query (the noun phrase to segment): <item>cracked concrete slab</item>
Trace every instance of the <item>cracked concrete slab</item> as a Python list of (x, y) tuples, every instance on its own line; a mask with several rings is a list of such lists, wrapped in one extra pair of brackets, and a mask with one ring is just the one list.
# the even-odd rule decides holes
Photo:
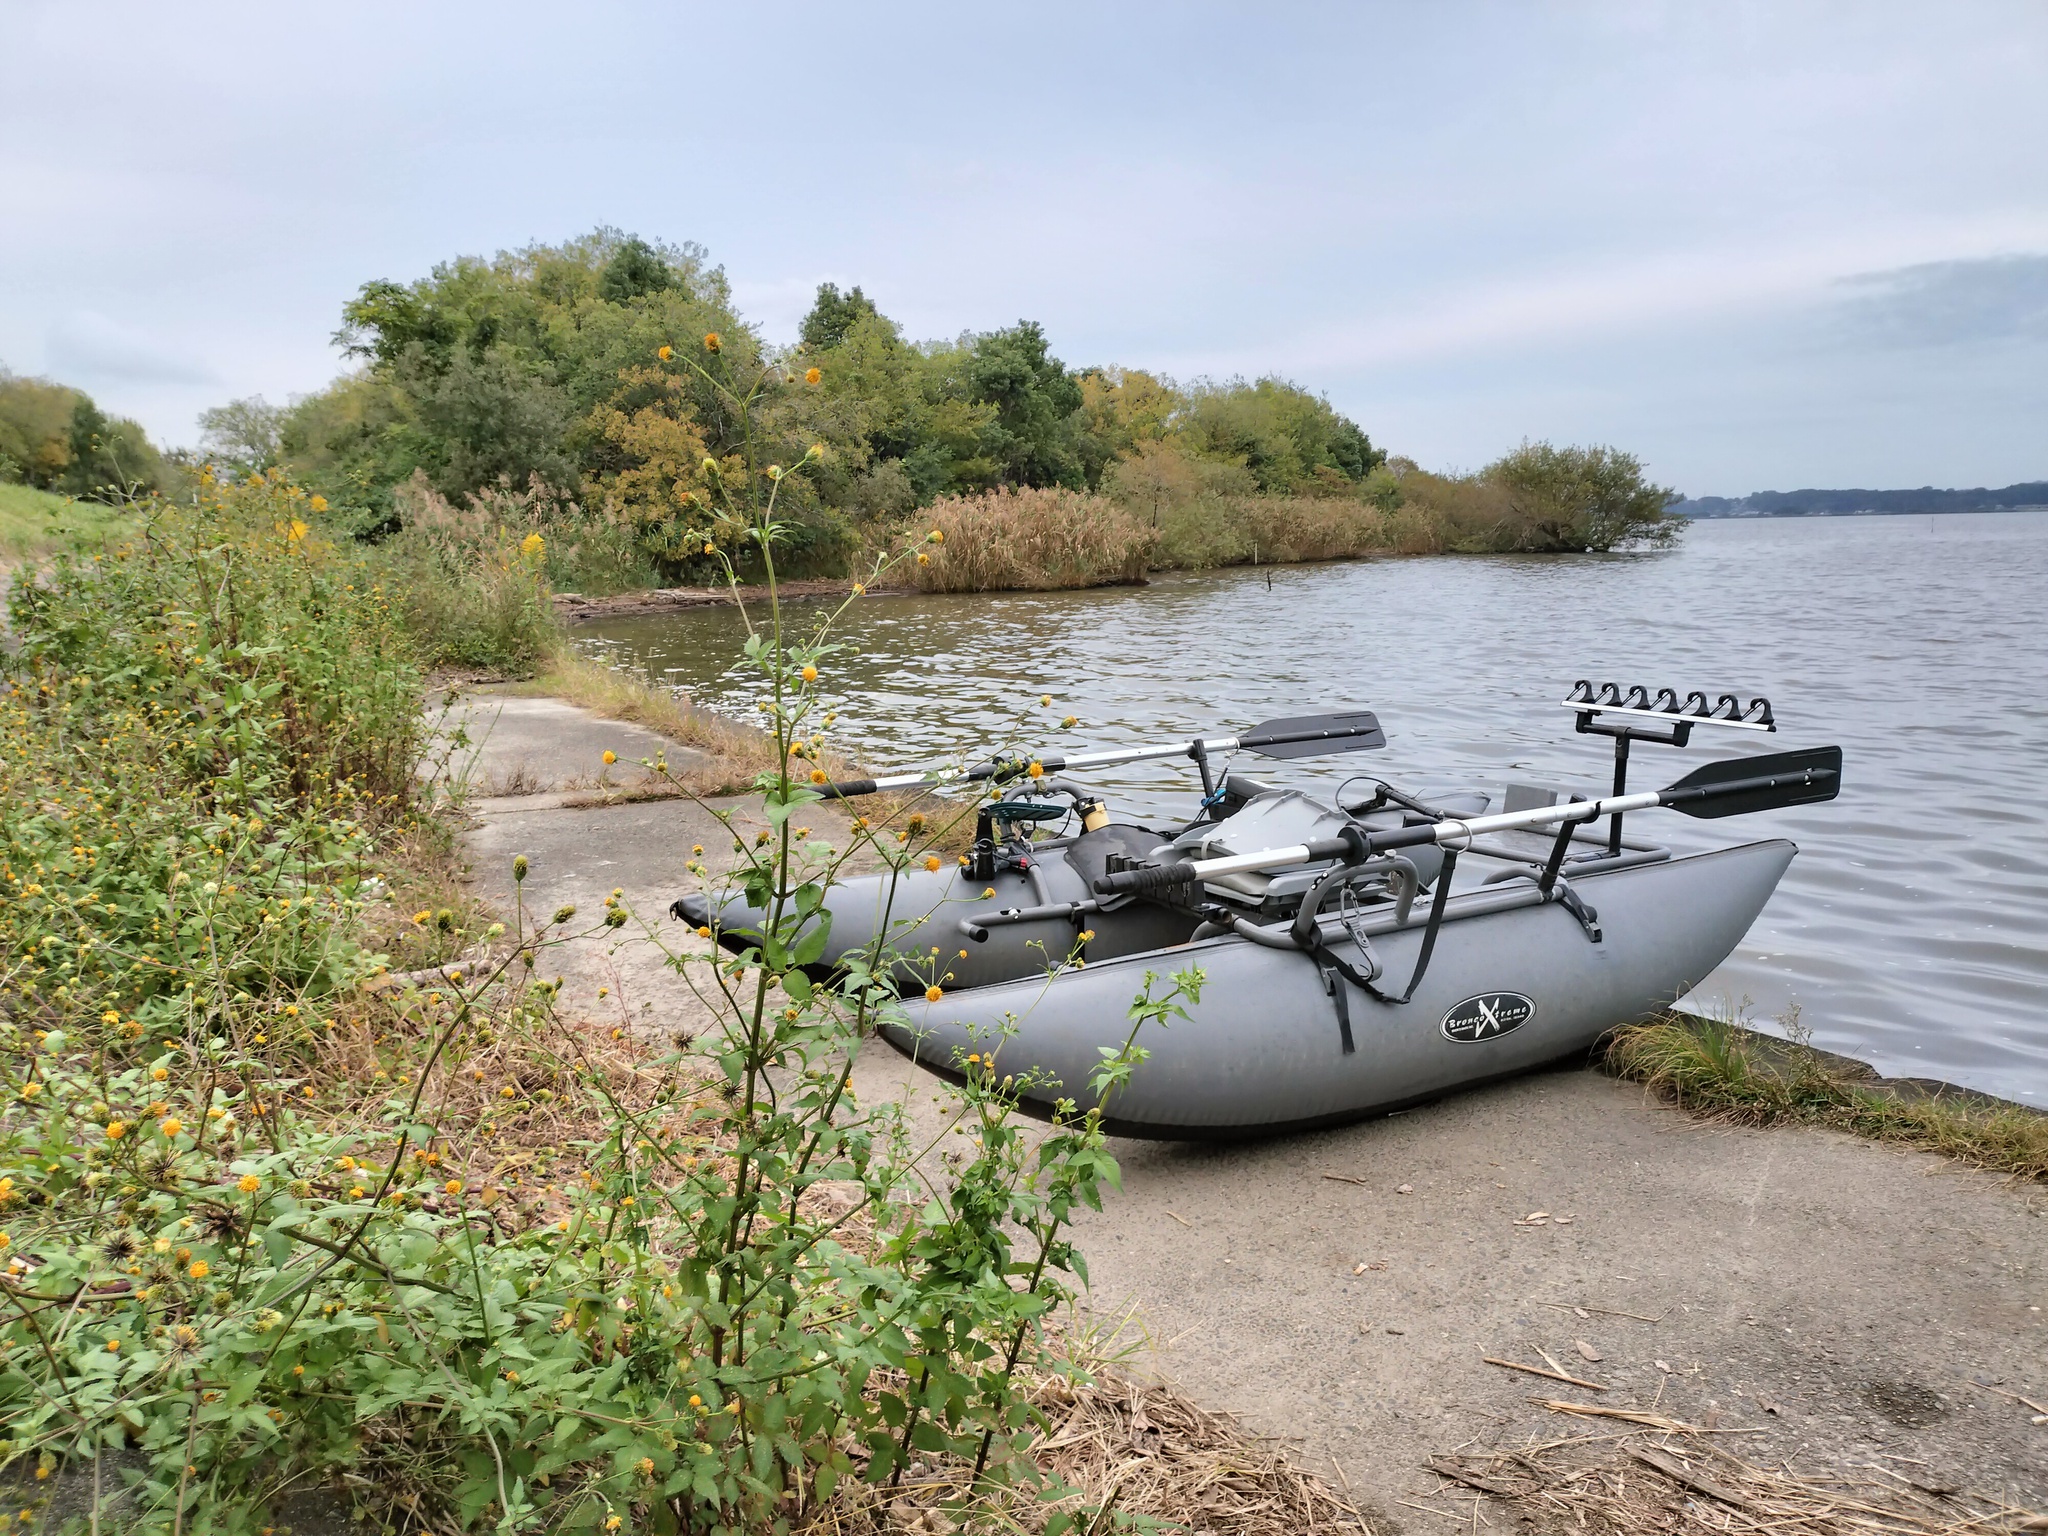
[[(706, 757), (700, 750), (672, 742), (644, 726), (602, 718), (558, 699), (525, 697), (488, 691), (461, 694), (436, 724), (440, 737), (450, 745), (445, 777), (483, 798), (521, 798), (562, 792), (640, 789), (654, 778), (640, 763), (663, 754), (671, 767), (679, 771), (702, 764)], [(609, 766), (602, 759), (607, 749), (616, 756)], [(467, 742), (454, 742), (458, 729)]]

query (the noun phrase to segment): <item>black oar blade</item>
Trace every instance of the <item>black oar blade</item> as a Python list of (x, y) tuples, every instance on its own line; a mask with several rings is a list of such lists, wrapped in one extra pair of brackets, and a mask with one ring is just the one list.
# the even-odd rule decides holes
[(1297, 758), (1384, 747), (1387, 739), (1374, 714), (1366, 711), (1274, 719), (1260, 724), (1238, 737), (1239, 748), (1277, 759)]
[(1694, 818), (1711, 819), (1832, 800), (1839, 794), (1843, 756), (1840, 746), (1830, 746), (1739, 758), (1703, 765), (1662, 793), (1662, 803)]

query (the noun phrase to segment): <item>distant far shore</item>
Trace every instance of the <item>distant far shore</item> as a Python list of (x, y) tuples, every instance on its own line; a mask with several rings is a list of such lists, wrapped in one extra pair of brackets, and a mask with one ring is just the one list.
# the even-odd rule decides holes
[(1687, 498), (1673, 504), (1669, 510), (1692, 519), (1778, 517), (1914, 515), (1978, 512), (2033, 511), (2048, 509), (2048, 481), (2018, 483), (2001, 488), (1940, 489), (1932, 487), (1894, 490), (1846, 489), (1806, 489), (1790, 492), (1759, 491), (1738, 498), (1710, 497)]

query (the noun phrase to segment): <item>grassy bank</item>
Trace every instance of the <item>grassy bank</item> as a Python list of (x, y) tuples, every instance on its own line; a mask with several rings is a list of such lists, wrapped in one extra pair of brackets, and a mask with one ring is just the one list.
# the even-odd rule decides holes
[(55, 494), (22, 484), (0, 482), (0, 560), (38, 559), (62, 550), (79, 550), (93, 547), (127, 526), (127, 514), (103, 503)]
[(1937, 1152), (1974, 1166), (2035, 1180), (2048, 1180), (2048, 1114), (1957, 1090), (1931, 1091), (1910, 1083), (1887, 1083), (1802, 1043), (1762, 1035), (1726, 1021), (1677, 1016), (1623, 1030), (1609, 1046), (1605, 1064), (1618, 1075), (1640, 1082), (1671, 1103), (1698, 1114), (1748, 1125), (1797, 1124), (1819, 1126)]

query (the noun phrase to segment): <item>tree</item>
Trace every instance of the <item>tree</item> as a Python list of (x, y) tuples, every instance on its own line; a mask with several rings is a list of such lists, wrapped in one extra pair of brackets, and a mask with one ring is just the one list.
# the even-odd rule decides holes
[(407, 355), (398, 371), (412, 402), (422, 440), (420, 462), (437, 492), (454, 499), (503, 480), (524, 487), (535, 474), (559, 490), (576, 486), (578, 467), (564, 446), (573, 418), (565, 394), (524, 366), (507, 348), (493, 347), (478, 355), (458, 348), (443, 369), (432, 370), (419, 350)]
[(813, 306), (802, 323), (800, 334), (804, 349), (814, 351), (838, 347), (862, 318), (879, 318), (878, 310), (857, 285), (842, 295), (834, 283), (827, 282), (819, 285)]
[(1355, 423), (1335, 410), (1324, 398), (1270, 375), (1249, 386), (1240, 379), (1224, 385), (1204, 384), (1191, 391), (1182, 429), (1193, 449), (1207, 456), (1235, 460), (1252, 470), (1262, 491), (1272, 494), (1319, 492), (1361, 481), (1386, 458)]
[(0, 371), (0, 459), (10, 466), (0, 478), (18, 479), (41, 488), (51, 488), (71, 463), (71, 426), (79, 392), (43, 379), (17, 377)]
[(1482, 471), (1481, 478), (1501, 487), (1526, 528), (1521, 547), (1537, 552), (1604, 551), (1628, 544), (1666, 545), (1676, 539), (1686, 520), (1666, 510), (1681, 498), (1678, 492), (1648, 482), (1635, 455), (1604, 446), (1558, 448), (1547, 442), (1526, 443)]
[(1013, 327), (985, 334), (975, 340), (966, 375), (972, 399), (996, 407), (990, 446), (1006, 482), (1035, 486), (1059, 485), (1077, 489), (1085, 487), (1084, 467), (1077, 447), (1075, 418), (1083, 403), (1081, 388), (1058, 359), (1051, 356), (1046, 336), (1037, 322), (1021, 321)]
[(239, 398), (200, 413), (202, 451), (216, 461), (247, 473), (267, 470), (277, 462), (281, 452), (285, 423), (291, 412), (289, 407), (270, 405), (261, 395)]
[(1083, 370), (1076, 378), (1083, 395), (1077, 442), (1090, 486), (1098, 485), (1111, 465), (1141, 451), (1145, 445), (1160, 442), (1173, 430), (1175, 417), (1186, 406), (1186, 398), (1171, 382), (1141, 370), (1097, 367)]
[(674, 274), (658, 252), (637, 236), (627, 238), (603, 269), (598, 286), (599, 296), (609, 303), (624, 304), (645, 294), (665, 290), (674, 284)]

